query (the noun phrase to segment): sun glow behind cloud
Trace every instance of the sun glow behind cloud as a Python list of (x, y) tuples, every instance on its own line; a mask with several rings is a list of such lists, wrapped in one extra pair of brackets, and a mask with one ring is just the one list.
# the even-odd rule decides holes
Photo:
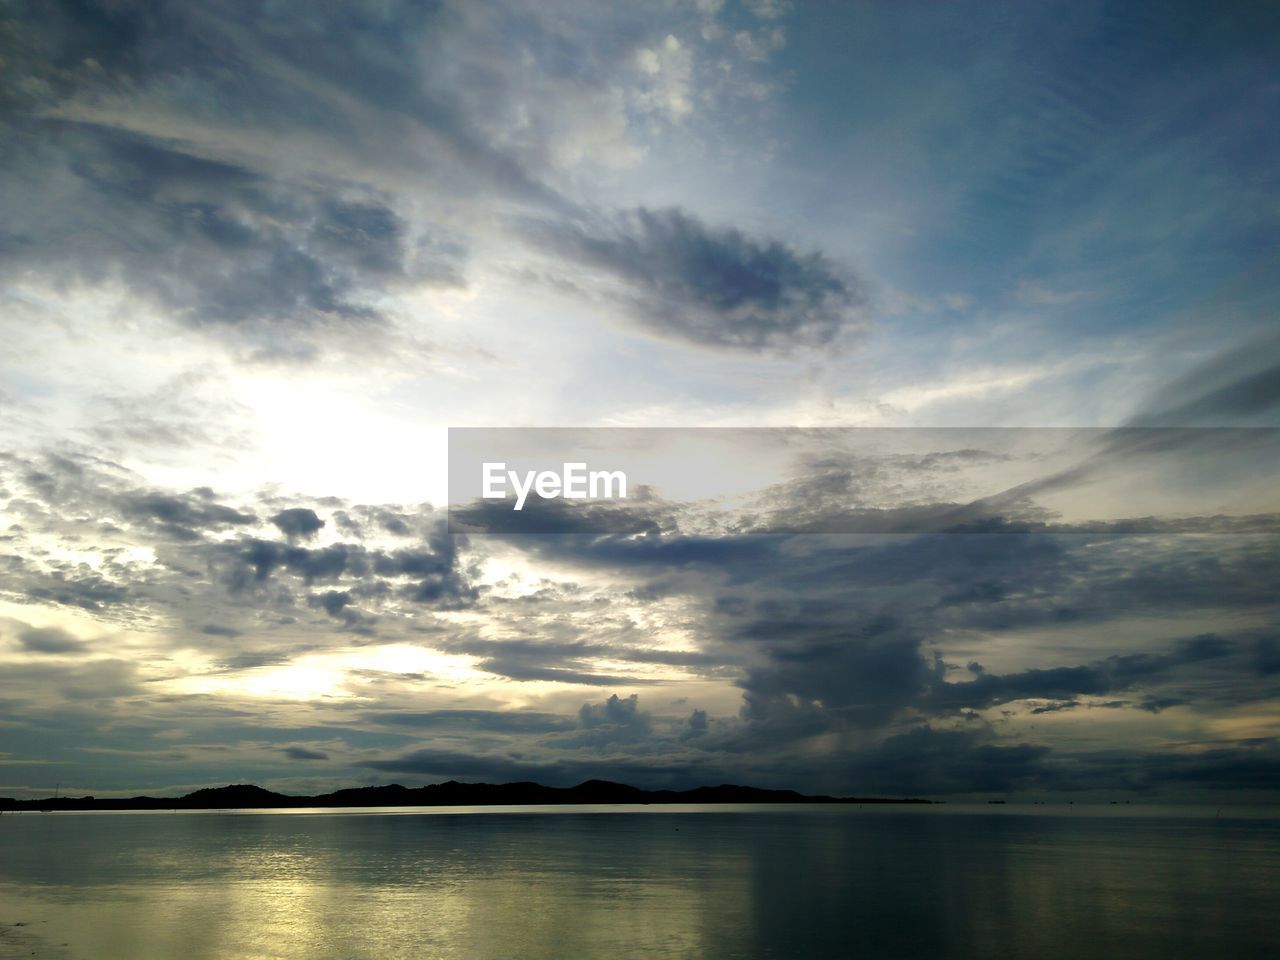
[(367, 686), (370, 675), (382, 675), (387, 679), (406, 683), (443, 684), (480, 681), (482, 686), (487, 675), (471, 667), (475, 657), (453, 655), (408, 644), (400, 643), (302, 656), (285, 665), (238, 670), (231, 674), (222, 672), (196, 673), (163, 682), (173, 692), (188, 695), (222, 695), (236, 697), (309, 701), (333, 699), (376, 699), (378, 691)]

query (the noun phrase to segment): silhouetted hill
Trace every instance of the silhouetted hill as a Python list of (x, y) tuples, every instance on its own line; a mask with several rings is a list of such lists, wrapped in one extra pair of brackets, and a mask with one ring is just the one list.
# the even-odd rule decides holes
[(285, 807), (293, 805), (294, 798), (286, 795), (275, 793), (252, 784), (243, 784), (198, 790), (174, 801), (178, 806), (196, 809)]
[(0, 811), (223, 809), (533, 805), (566, 804), (839, 803), (929, 803), (925, 800), (850, 797), (810, 796), (787, 790), (776, 790), (726, 784), (683, 790), (648, 790), (603, 780), (590, 780), (568, 788), (550, 787), (530, 782), (498, 784), (450, 781), (413, 788), (397, 784), (343, 789), (318, 796), (293, 796), (276, 793), (248, 783), (201, 789), (178, 798), (133, 797), (126, 798), (66, 797), (26, 800), (0, 797)]

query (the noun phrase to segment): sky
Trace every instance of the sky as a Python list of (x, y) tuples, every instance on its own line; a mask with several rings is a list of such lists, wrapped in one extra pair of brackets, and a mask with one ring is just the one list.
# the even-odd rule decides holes
[[(1280, 800), (1280, 508), (1275, 490), (1280, 399), (1280, 14), (1271, 3), (904, 3), (764, 0), (123, 3), (5, 0), (0, 18), (0, 795), (175, 793), (235, 781), (305, 794), (362, 784), (532, 780), (562, 786), (597, 777), (659, 788), (730, 782), (846, 794), (1201, 800)], [(714, 523), (659, 483), (614, 526), (458, 534), (447, 524), (449, 428), (656, 428), (696, 449), (701, 428), (761, 428), (818, 443), (752, 488), (734, 524)], [(1046, 453), (1065, 434), (1076, 438), (1065, 462)]]

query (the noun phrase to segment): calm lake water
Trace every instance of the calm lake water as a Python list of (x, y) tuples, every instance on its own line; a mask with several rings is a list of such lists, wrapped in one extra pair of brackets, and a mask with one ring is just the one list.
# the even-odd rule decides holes
[(491, 808), (483, 810), (218, 813), (34, 814), (0, 816), (0, 957), (172, 960), (211, 958), (519, 958), (778, 958), (782, 960), (871, 957), (1161, 957), (1280, 957), (1280, 820), (1266, 815), (1122, 808), (1061, 811), (1046, 807), (969, 809), (936, 808)]

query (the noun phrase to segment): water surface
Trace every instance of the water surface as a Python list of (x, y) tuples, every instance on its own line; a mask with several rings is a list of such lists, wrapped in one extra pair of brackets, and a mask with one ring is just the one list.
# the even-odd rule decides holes
[(1280, 957), (1280, 818), (1209, 811), (1020, 808), (696, 807), (634, 807), (216, 813), (25, 814), (0, 816), (0, 957), (160, 960), (216, 958), (415, 958), (721, 958), (982, 957)]

